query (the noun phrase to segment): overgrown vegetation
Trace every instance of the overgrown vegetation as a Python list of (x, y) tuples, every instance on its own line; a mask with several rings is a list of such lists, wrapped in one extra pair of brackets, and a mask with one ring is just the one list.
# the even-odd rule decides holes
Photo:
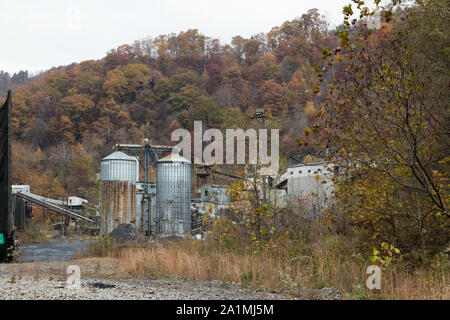
[[(336, 76), (322, 86), (324, 101), (318, 120), (316, 142), (325, 147), (328, 153), (328, 160), (340, 165), (341, 175), (334, 178), (336, 203), (334, 210), (329, 213), (329, 222), (335, 225), (338, 220), (345, 235), (361, 238), (360, 245), (378, 247), (384, 242), (397, 247), (405, 258), (412, 260), (442, 252), (449, 244), (449, 215), (450, 193), (448, 175), (450, 166), (449, 131), (450, 116), (449, 109), (449, 30), (445, 23), (450, 17), (450, 8), (447, 0), (416, 1), (412, 6), (384, 10), (381, 28), (377, 30), (370, 29), (363, 20), (349, 22), (353, 11), (351, 6), (345, 8), (346, 21), (339, 35), (341, 45), (334, 49), (324, 48), (323, 57)], [(371, 12), (366, 10), (359, 1), (355, 1), (362, 18), (370, 17)], [(322, 77), (322, 70), (317, 70), (318, 76)]]
[(50, 221), (46, 222), (39, 222), (31, 223), (27, 224), (27, 225), (23, 231), (17, 231), (16, 234), (18, 240), (22, 243), (40, 243), (47, 242), (51, 240), (51, 236), (56, 233)]
[(109, 241), (102, 239), (97, 245), (97, 252), (103, 256), (107, 254), (115, 260), (115, 275), (151, 278), (174, 277), (195, 280), (209, 280), (213, 279), (239, 283), (245, 287), (263, 287), (279, 292), (286, 292), (292, 295), (310, 298), (319, 298), (317, 290), (326, 287), (333, 287), (341, 290), (344, 299), (449, 299), (449, 274), (448, 255), (437, 256), (422, 267), (414, 268), (404, 261), (394, 263), (383, 269), (381, 278), (382, 284), (381, 290), (368, 290), (365, 285), (367, 277), (365, 271), (367, 266), (371, 264), (369, 251), (364, 255), (343, 237), (330, 236), (327, 232), (318, 229), (317, 224), (310, 225), (304, 222), (304, 230), (297, 230), (296, 237), (283, 241), (283, 246), (274, 249), (257, 251), (242, 244), (230, 245), (230, 238), (214, 238), (212, 234), (209, 239), (202, 241), (187, 240), (161, 243), (149, 243), (146, 248), (139, 247), (111, 248)]
[(119, 250), (120, 246), (116, 242), (115, 240), (110, 237), (106, 234), (98, 234), (95, 238), (89, 245), (89, 250), (85, 254), (89, 256), (106, 257), (115, 257), (115, 256)]

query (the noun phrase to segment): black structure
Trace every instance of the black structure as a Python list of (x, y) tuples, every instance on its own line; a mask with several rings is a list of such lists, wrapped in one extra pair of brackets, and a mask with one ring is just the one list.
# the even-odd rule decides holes
[(12, 196), (12, 208), (14, 221), (13, 225), (15, 226), (15, 230), (22, 231), (25, 227), (32, 217), (32, 207), (31, 203), (27, 200), (19, 197), (14, 193)]
[(9, 90), (6, 101), (0, 109), (0, 262), (9, 261), (12, 257), (12, 252), (14, 249), (14, 234), (12, 204), (11, 173), (11, 101), (12, 97)]

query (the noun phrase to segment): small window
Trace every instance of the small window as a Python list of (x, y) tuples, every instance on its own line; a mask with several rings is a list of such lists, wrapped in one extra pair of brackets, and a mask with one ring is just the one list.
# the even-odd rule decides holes
[(208, 195), (208, 191), (206, 189), (204, 194), (206, 198)]
[(318, 172), (322, 172), (322, 170), (320, 169), (318, 169)]
[(293, 171), (291, 171), (290, 174), (293, 175)]
[(308, 170), (308, 173), (311, 173), (311, 170)]
[(299, 170), (299, 174), (302, 174), (302, 172), (303, 171)]

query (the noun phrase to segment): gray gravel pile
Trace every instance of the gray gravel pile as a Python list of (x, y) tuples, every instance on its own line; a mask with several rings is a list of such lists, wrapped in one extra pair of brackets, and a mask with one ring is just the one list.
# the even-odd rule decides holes
[(130, 224), (121, 224), (108, 235), (115, 240), (120, 243), (135, 242), (133, 243), (143, 244), (147, 241), (146, 237), (136, 230), (134, 226)]
[(110, 280), (90, 278), (81, 279), (81, 289), (68, 289), (64, 281), (48, 278), (42, 278), (38, 280), (30, 279), (9, 279), (0, 277), (0, 300), (24, 299), (79, 300), (122, 300), (126, 299), (137, 300), (185, 300), (189, 299), (200, 300), (210, 299), (257, 300), (286, 299), (285, 296), (264, 291), (256, 291), (242, 288), (236, 284), (225, 284), (220, 281), (204, 281), (164, 280), (120, 279)]
[(320, 298), (326, 300), (337, 300), (341, 299), (342, 295), (342, 294), (338, 289), (334, 288), (322, 288), (320, 291), (319, 299)]

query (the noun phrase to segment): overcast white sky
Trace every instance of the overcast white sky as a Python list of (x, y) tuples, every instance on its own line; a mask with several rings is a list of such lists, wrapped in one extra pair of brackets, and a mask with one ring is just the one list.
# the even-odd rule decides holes
[(247, 37), (260, 32), (268, 32), (272, 27), (281, 25), (285, 21), (299, 16), (311, 8), (317, 8), (326, 16), (331, 25), (336, 25), (342, 21), (342, 8), (351, 0), (172, 0), (0, 0), (0, 69), (12, 73), (22, 70), (28, 70), (32, 73), (53, 67), (91, 59), (100, 59), (112, 48), (150, 36), (184, 31), (190, 28), (196, 28), (206, 36), (220, 39), (222, 43), (229, 43), (234, 35)]

